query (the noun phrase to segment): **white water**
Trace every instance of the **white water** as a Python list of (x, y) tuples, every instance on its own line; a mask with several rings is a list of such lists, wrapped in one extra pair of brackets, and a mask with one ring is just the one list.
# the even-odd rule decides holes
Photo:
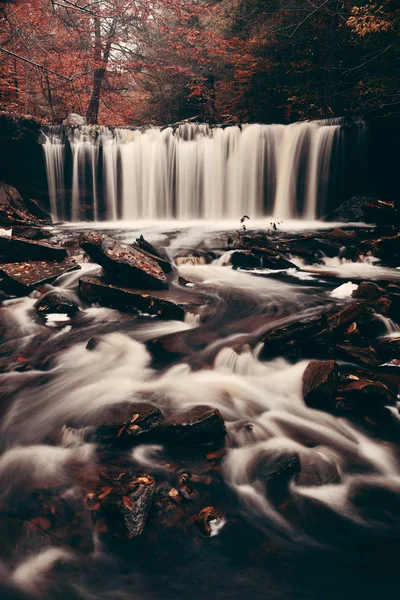
[[(177, 219), (181, 220), (200, 219), (239, 219), (244, 213), (255, 219), (270, 214), (274, 219), (300, 217), (312, 220), (326, 208), (330, 179), (342, 175), (337, 171), (341, 125), (314, 121), (284, 125), (249, 125), (215, 128), (200, 124), (186, 124), (176, 128), (137, 130), (87, 126), (66, 130), (54, 127), (45, 135), (44, 150), (52, 212), (56, 218), (77, 221), (84, 215), (94, 220)], [(68, 143), (71, 149), (72, 166), (65, 168), (65, 147)], [(62, 192), (65, 186), (72, 189), (71, 207)]]

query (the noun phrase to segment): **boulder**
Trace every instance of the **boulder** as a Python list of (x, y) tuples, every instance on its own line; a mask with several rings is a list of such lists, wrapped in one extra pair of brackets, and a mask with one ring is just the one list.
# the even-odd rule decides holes
[(166, 291), (141, 290), (124, 287), (110, 283), (102, 277), (90, 276), (85, 276), (80, 279), (79, 286), (79, 292), (81, 297), (88, 303), (97, 303), (104, 306), (128, 312), (141, 312), (147, 314), (156, 315), (164, 319), (183, 320), (185, 315), (185, 309), (196, 308), (203, 302), (185, 290), (177, 289)]
[(354, 380), (354, 379), (339, 387), (335, 399), (335, 414), (347, 416), (351, 414), (362, 416), (367, 415), (376, 411), (387, 405), (394, 405), (397, 399), (395, 394), (386, 386), (382, 383), (378, 381), (371, 381), (367, 379), (362, 379)]
[(165, 439), (170, 445), (184, 447), (199, 446), (211, 444), (220, 445), (223, 443), (226, 432), (225, 424), (218, 409), (205, 405), (198, 405), (182, 413), (175, 415), (167, 420), (163, 433)]
[(62, 121), (62, 125), (66, 127), (77, 127), (86, 125), (86, 121), (85, 117), (82, 116), (77, 113), (72, 112)]
[(52, 314), (65, 314), (71, 317), (75, 315), (79, 311), (79, 307), (77, 303), (69, 298), (60, 294), (59, 292), (48, 292), (41, 297), (36, 303), (34, 307), (38, 316), (43, 317)]
[(249, 269), (256, 268), (266, 268), (274, 270), (277, 270), (293, 268), (297, 268), (294, 264), (277, 253), (265, 253), (259, 252), (255, 253), (250, 250), (237, 250), (231, 254), (230, 261), (232, 265), (237, 268)]
[(18, 295), (29, 295), (35, 287), (52, 281), (62, 274), (80, 268), (73, 258), (66, 258), (60, 262), (58, 261), (36, 261), (0, 264), (0, 289), (8, 293)]
[(123, 243), (104, 234), (91, 231), (80, 236), (80, 245), (91, 258), (95, 262), (101, 265), (105, 270), (110, 279), (120, 282), (133, 288), (152, 289), (168, 289), (168, 282), (164, 272), (156, 260), (139, 248)]
[(339, 376), (337, 364), (333, 360), (323, 361), (312, 360), (307, 366), (303, 374), (303, 395), (305, 403), (310, 407), (322, 410), (329, 410), (333, 405), (333, 401), (339, 380)]
[(0, 226), (21, 225), (36, 225), (40, 223), (40, 219), (30, 212), (19, 193), (15, 188), (0, 181)]
[(52, 225), (52, 218), (50, 214), (41, 204), (38, 200), (32, 199), (28, 199), (24, 201), (26, 206), (30, 213), (36, 217), (43, 224)]
[(373, 302), (379, 299), (385, 292), (383, 288), (379, 286), (375, 283), (371, 281), (364, 281), (359, 284), (359, 287), (352, 292), (352, 297), (355, 298), (365, 300), (369, 302)]
[(12, 236), (12, 238), (0, 237), (0, 262), (5, 263), (13, 262), (36, 261), (61, 261), (66, 258), (68, 254), (66, 249), (56, 245), (41, 241), (35, 241), (28, 239), (20, 238)]
[(323, 218), (326, 221), (351, 222), (358, 222), (382, 224), (387, 224), (392, 225), (399, 222), (400, 214), (394, 202), (383, 201), (377, 198), (361, 196), (355, 196), (343, 202), (339, 207)]

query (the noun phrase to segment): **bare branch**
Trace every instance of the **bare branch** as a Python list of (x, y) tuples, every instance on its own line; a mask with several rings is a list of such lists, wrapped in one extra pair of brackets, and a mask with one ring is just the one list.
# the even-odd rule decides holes
[(2, 47), (0, 47), (0, 51), (2, 51), (18, 59), (28, 63), (34, 66), (42, 69), (59, 77), (71, 82), (73, 78), (74, 77), (68, 77), (61, 74), (43, 65), (37, 63), (31, 60), (21, 56), (17, 54)]

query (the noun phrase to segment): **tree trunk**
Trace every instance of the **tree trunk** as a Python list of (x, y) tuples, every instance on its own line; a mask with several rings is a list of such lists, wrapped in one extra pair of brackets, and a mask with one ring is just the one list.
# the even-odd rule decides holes
[(109, 58), (115, 30), (115, 20), (111, 25), (103, 53), (102, 51), (101, 24), (99, 17), (94, 17), (95, 33), (95, 48), (94, 57), (96, 65), (93, 76), (93, 85), (91, 98), (88, 107), (86, 115), (86, 119), (89, 124), (97, 124), (100, 104), (101, 92)]

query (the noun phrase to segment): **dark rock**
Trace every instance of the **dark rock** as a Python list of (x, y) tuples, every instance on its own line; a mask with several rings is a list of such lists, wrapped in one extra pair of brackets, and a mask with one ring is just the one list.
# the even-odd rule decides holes
[(84, 300), (89, 303), (97, 303), (104, 306), (130, 312), (140, 312), (158, 316), (164, 319), (184, 320), (185, 310), (198, 308), (204, 302), (195, 296), (183, 290), (155, 291), (145, 291), (124, 287), (110, 283), (101, 277), (89, 276), (85, 276), (80, 279), (79, 286), (79, 293)]
[(126, 539), (132, 539), (142, 534), (155, 492), (155, 479), (149, 475), (144, 474), (133, 477), (126, 473), (120, 473), (117, 481), (112, 481), (106, 486), (97, 490), (95, 494), (89, 494), (87, 499), (92, 511), (93, 517), (100, 532), (109, 534), (116, 537)]
[(149, 242), (141, 235), (140, 238), (137, 238), (134, 246), (138, 247), (144, 252), (151, 256), (160, 266), (165, 273), (168, 273), (172, 271), (172, 266), (171, 262), (166, 254)]
[(382, 362), (386, 360), (396, 359), (400, 358), (400, 330), (398, 333), (398, 337), (385, 337), (376, 341), (375, 346), (377, 350), (379, 355), (382, 359)]
[(332, 312), (327, 315), (329, 328), (333, 330), (335, 333), (339, 333), (349, 326), (352, 322), (357, 321), (357, 318), (365, 312), (367, 308), (365, 302), (352, 302), (341, 307)]
[(342, 385), (338, 388), (335, 400), (336, 407), (335, 410), (336, 413), (345, 415), (351, 412), (361, 415), (365, 415), (384, 406), (396, 404), (396, 395), (392, 393), (390, 389), (382, 383), (378, 381), (371, 381), (367, 379), (359, 379), (357, 380), (352, 380), (344, 385)]
[(168, 289), (168, 282), (166, 276), (156, 260), (149, 255), (138, 248), (118, 241), (106, 235), (91, 231), (87, 232), (80, 236), (80, 245), (91, 258), (105, 269), (108, 277), (134, 288), (151, 289)]
[(218, 409), (204, 405), (200, 405), (192, 408), (167, 420), (163, 434), (167, 442), (175, 446), (196, 446), (210, 444), (222, 444), (226, 433), (225, 425)]
[(252, 253), (250, 250), (239, 250), (232, 253), (230, 257), (230, 261), (233, 267), (245, 269), (261, 268), (261, 257)]
[(345, 245), (349, 244), (353, 244), (357, 237), (355, 231), (345, 231), (339, 228), (335, 228), (334, 230), (327, 235), (327, 239)]
[(388, 202), (380, 200), (376, 198), (355, 196), (345, 201), (331, 213), (323, 218), (326, 221), (351, 222), (358, 222), (382, 224), (387, 224), (391, 225), (399, 222), (399, 212), (394, 202)]
[(25, 204), (30, 213), (38, 219), (44, 224), (52, 224), (52, 218), (51, 216), (40, 203), (38, 200), (32, 199), (25, 200)]
[(374, 240), (368, 240), (363, 243), (363, 247), (370, 251), (374, 256), (378, 258), (386, 264), (390, 265), (397, 266), (400, 258), (400, 233), (396, 233), (395, 235), (381, 237)]
[(79, 311), (79, 307), (77, 303), (65, 296), (64, 296), (57, 292), (48, 292), (37, 301), (34, 307), (38, 315), (43, 317), (44, 316), (52, 314), (66, 314), (70, 317), (74, 316)]
[(31, 214), (24, 203), (23, 199), (15, 188), (0, 181), (0, 224), (5, 226), (25, 224), (37, 224), (41, 222), (35, 215)]
[(291, 255), (299, 256), (307, 262), (311, 264), (326, 256), (331, 257), (339, 256), (340, 246), (330, 241), (311, 236), (302, 238), (298, 238), (294, 240), (287, 240), (286, 243), (288, 249)]
[(381, 362), (377, 353), (372, 347), (361, 347), (343, 343), (341, 344), (337, 344), (336, 347), (337, 354), (343, 359), (353, 362), (359, 363), (368, 367), (374, 367), (379, 366)]
[(94, 436), (97, 441), (109, 441), (134, 443), (137, 438), (141, 438), (160, 425), (163, 418), (161, 411), (155, 406), (146, 402), (129, 402), (127, 401), (109, 405), (104, 407), (95, 413), (91, 413), (75, 422), (73, 421), (67, 424), (75, 428), (89, 427), (94, 428)]
[(332, 406), (333, 400), (335, 395), (339, 377), (337, 364), (333, 360), (323, 361), (315, 361), (310, 362), (306, 368), (303, 375), (303, 394), (305, 402), (309, 407), (324, 410), (329, 410)]
[(365, 281), (360, 283), (357, 289), (352, 292), (352, 297), (370, 302), (376, 301), (378, 299), (385, 293), (383, 288), (382, 288), (373, 282), (369, 281)]
[(326, 318), (323, 314), (311, 317), (305, 318), (285, 326), (274, 329), (266, 334), (264, 341), (264, 345), (259, 358), (266, 359), (276, 355), (286, 345), (286, 351), (292, 351), (297, 345), (311, 336), (324, 330), (327, 324)]
[(52, 236), (51, 232), (41, 227), (37, 226), (38, 227), (32, 226), (12, 226), (12, 234), (17, 237), (32, 240), (50, 239)]
[(67, 258), (60, 262), (56, 261), (37, 261), (0, 264), (0, 289), (12, 294), (21, 295), (28, 295), (35, 287), (47, 282), (51, 282), (59, 276), (69, 271), (79, 269), (79, 265), (71, 258)]
[(270, 501), (276, 505), (280, 505), (289, 497), (289, 484), (292, 478), (299, 473), (301, 468), (299, 455), (295, 452), (290, 450), (270, 449), (266, 448), (256, 453), (253, 457), (248, 469), (250, 479), (259, 484)]
[(46, 260), (51, 261), (56, 260), (60, 261), (64, 259), (68, 256), (67, 250), (59, 246), (52, 245), (47, 242), (27, 240), (28, 239), (14, 237), (8, 238), (0, 237), (0, 262), (6, 263), (13, 262), (36, 261)]
[(212, 506), (207, 506), (199, 511), (199, 513), (194, 516), (192, 520), (196, 526), (203, 535), (210, 538), (213, 534), (213, 527), (221, 526), (224, 521), (223, 515)]

